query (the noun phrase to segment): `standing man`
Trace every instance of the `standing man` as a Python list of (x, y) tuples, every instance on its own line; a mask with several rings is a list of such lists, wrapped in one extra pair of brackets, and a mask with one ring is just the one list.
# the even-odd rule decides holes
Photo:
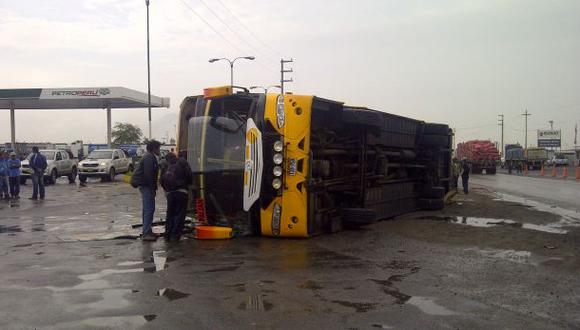
[(45, 195), (44, 178), (44, 174), (47, 164), (46, 157), (39, 152), (39, 148), (35, 145), (32, 149), (32, 154), (30, 157), (30, 167), (32, 170), (33, 195), (29, 199), (33, 200), (37, 200), (40, 194), (40, 199), (44, 201)]
[(152, 230), (152, 226), (155, 209), (155, 199), (158, 183), (159, 165), (156, 157), (160, 155), (160, 149), (161, 143), (155, 140), (152, 140), (147, 143), (146, 148), (147, 152), (143, 156), (134, 173), (131, 180), (131, 185), (136, 188), (139, 188), (141, 194), (142, 200), (143, 231), (142, 236), (143, 241), (154, 241), (157, 239)]
[(470, 168), (471, 169), (466, 157), (465, 156), (462, 160), (462, 175), (461, 173), (463, 189), (465, 194), (468, 194), (468, 184), (470, 172)]
[(8, 166), (9, 176), (10, 194), (13, 199), (19, 199), (20, 185), (21, 162), (16, 156), (16, 152), (10, 152), (10, 158), (7, 162)]
[(188, 201), (189, 187), (192, 183), (193, 178), (191, 169), (187, 161), (183, 158), (179, 158), (173, 153), (168, 153), (165, 158), (167, 162), (168, 166), (161, 170), (161, 185), (166, 192), (167, 203), (167, 207), (165, 231), (165, 241), (179, 241), (183, 231)]
[(8, 161), (6, 157), (7, 153), (3, 152), (5, 151), (0, 151), (0, 199), (2, 199), (9, 200), (10, 198), (8, 186), (8, 177), (9, 173), (8, 168)]

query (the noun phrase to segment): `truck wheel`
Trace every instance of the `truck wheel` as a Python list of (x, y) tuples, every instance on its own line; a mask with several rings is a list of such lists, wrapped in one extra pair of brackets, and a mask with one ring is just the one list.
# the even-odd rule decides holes
[(113, 168), (112, 167), (109, 171), (109, 178), (108, 176), (107, 181), (113, 182), (115, 180), (116, 172), (115, 174), (115, 169)]
[(86, 183), (87, 179), (87, 177), (82, 175), (79, 175), (79, 180), (82, 184)]
[(51, 172), (51, 173), (47, 180), (49, 184), (55, 184), (58, 177), (57, 174), (57, 170), (55, 169), (54, 168)]
[(21, 175), (19, 182), (20, 180), (20, 184), (22, 185), (26, 185), (27, 178), (26, 177), (22, 177)]
[(75, 183), (76, 178), (77, 174), (77, 170), (74, 166), (71, 172), (68, 177), (69, 183)]

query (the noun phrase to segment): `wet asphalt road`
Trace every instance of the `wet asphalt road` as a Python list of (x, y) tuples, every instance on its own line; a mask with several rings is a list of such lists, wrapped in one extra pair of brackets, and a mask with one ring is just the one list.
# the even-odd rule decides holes
[(548, 203), (553, 203), (559, 206), (571, 209), (580, 209), (580, 181), (575, 180), (573, 176), (567, 179), (557, 178), (553, 178), (547, 174), (547, 177), (539, 177), (538, 171), (530, 171), (530, 176), (517, 175), (515, 174), (499, 173), (496, 175), (478, 175), (472, 176), (472, 182), (476, 184), (482, 185), (494, 190), (504, 192), (516, 196), (527, 197), (531, 199)]
[[(135, 190), (120, 182), (110, 184), (92, 183), (83, 188), (61, 182), (47, 189), (47, 201), (34, 203), (26, 200), (14, 204), (0, 203), (0, 250), (2, 254), (0, 273), (0, 329), (180, 328), (303, 329), (424, 329), (428, 328), (493, 329), (543, 329), (580, 327), (580, 257), (580, 215), (574, 210), (552, 202), (544, 204), (499, 192), (502, 182), (485, 179), (480, 186), (475, 178), (472, 194), (458, 196), (457, 203), (440, 212), (418, 212), (356, 230), (304, 240), (279, 240), (256, 237), (239, 238), (227, 241), (196, 241), (190, 238), (172, 246), (162, 242), (146, 243), (130, 238), (139, 232), (130, 225), (139, 223), (139, 199)], [(158, 217), (163, 216), (164, 206), (163, 196), (158, 196)], [(24, 187), (23, 196), (29, 194), (29, 187)]]

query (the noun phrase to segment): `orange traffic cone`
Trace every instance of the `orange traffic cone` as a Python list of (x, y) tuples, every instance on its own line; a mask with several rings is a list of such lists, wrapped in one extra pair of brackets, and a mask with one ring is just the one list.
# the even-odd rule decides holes
[(540, 176), (543, 177), (545, 176), (545, 171), (543, 163), (541, 166)]
[(565, 166), (563, 170), (563, 174), (562, 177), (563, 179), (567, 179), (568, 177), (568, 166)]
[(576, 180), (580, 180), (580, 166), (579, 166), (575, 168), (575, 174)]
[(552, 171), (551, 175), (552, 177), (556, 177), (557, 175), (557, 167), (555, 165), (551, 165), (554, 167), (552, 167)]
[(528, 168), (527, 164), (524, 164), (524, 175), (528, 175)]

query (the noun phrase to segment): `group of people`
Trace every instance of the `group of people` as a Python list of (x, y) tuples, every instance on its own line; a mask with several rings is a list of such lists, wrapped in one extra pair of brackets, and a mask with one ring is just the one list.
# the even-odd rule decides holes
[[(16, 200), (20, 199), (20, 178), (22, 173), (21, 170), (22, 165), (20, 160), (15, 152), (10, 152), (0, 151), (0, 199), (9, 200)], [(35, 146), (32, 149), (32, 154), (28, 157), (30, 166), (32, 170), (33, 193), (30, 199), (32, 200), (36, 200), (40, 197), (41, 201), (45, 198), (44, 179), (44, 172), (47, 166), (46, 157), (39, 152), (39, 148)]]
[(188, 201), (188, 190), (193, 180), (192, 171), (187, 161), (183, 158), (179, 158), (173, 153), (168, 153), (163, 159), (159, 160), (161, 143), (154, 140), (147, 142), (146, 151), (132, 176), (131, 185), (140, 190), (142, 201), (142, 213), (143, 221), (142, 240), (147, 241), (153, 241), (157, 240), (157, 236), (152, 232), (152, 227), (155, 210), (155, 199), (159, 183), (164, 190), (167, 201), (167, 207), (165, 229), (165, 233), (164, 237), (167, 242), (179, 241), (184, 227)]
[(16, 156), (16, 152), (9, 152), (0, 151), (0, 199), (10, 200), (11, 199), (19, 199), (20, 189), (20, 174), (21, 162)]

